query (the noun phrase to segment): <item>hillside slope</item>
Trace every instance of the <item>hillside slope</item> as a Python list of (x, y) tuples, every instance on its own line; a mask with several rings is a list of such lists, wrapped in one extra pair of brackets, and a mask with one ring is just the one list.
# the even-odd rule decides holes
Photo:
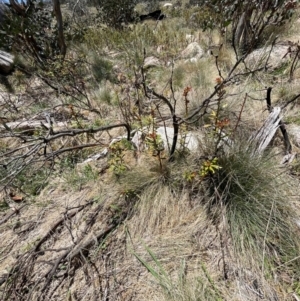
[[(233, 50), (229, 25), (225, 33), (217, 28), (205, 31), (200, 30), (201, 11), (196, 6), (178, 10), (160, 4), (167, 17), (161, 21), (147, 20), (119, 30), (100, 24), (87, 26), (81, 41), (70, 42), (64, 65), (52, 64), (53, 72), (38, 72), (31, 78), (17, 71), (8, 79), (16, 91), (8, 92), (1, 86), (0, 146), (1, 150), (0, 249), (0, 300), (32, 300), (67, 301), (88, 300), (194, 300), (291, 300), (300, 301), (300, 242), (299, 169), (298, 152), (300, 145), (299, 103), (300, 75), (298, 66), (299, 52), (299, 11), (295, 13), (291, 22), (279, 28), (267, 27), (257, 46), (244, 56)], [(278, 111), (280, 116), (269, 117)]]

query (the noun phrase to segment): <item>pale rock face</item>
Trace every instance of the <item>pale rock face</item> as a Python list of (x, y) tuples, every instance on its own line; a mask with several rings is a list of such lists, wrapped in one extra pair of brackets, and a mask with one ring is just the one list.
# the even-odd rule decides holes
[(191, 42), (181, 53), (181, 58), (185, 59), (189, 59), (191, 61), (196, 61), (204, 56), (205, 53), (201, 46), (196, 42)]
[(195, 57), (193, 58), (192, 59), (191, 57), (190, 62), (195, 63), (199, 60)]
[[(179, 134), (178, 136), (176, 148), (177, 150), (181, 147), (182, 143), (181, 139), (184, 139), (184, 146), (192, 152), (198, 150), (199, 142), (202, 138), (200, 133), (188, 132), (183, 136)], [(157, 128), (156, 132), (160, 137), (163, 142), (166, 151), (167, 151), (172, 148), (171, 147), (173, 142), (174, 130), (173, 128), (169, 127), (161, 127)], [(135, 146), (138, 151), (142, 151), (146, 148), (144, 139), (146, 134), (146, 133), (141, 131), (137, 131), (134, 135), (131, 141)]]
[(161, 65), (161, 63), (158, 58), (157, 58), (153, 56), (149, 56), (151, 57), (146, 57), (144, 63), (144, 68), (156, 67)]
[(272, 49), (272, 46), (269, 46), (255, 50), (251, 53), (249, 55), (245, 60), (246, 64), (247, 62), (251, 68), (260, 67), (264, 66), (267, 61), (267, 67), (273, 70), (279, 67), (290, 59), (290, 57), (288, 53), (290, 45), (282, 45), (278, 44), (280, 45), (275, 45)]
[[(199, 141), (201, 138), (199, 134), (189, 132), (184, 135), (185, 136), (178, 135), (177, 144), (176, 149), (179, 149), (181, 139), (185, 139), (184, 143), (185, 147), (189, 149), (191, 151), (197, 151), (199, 145)], [(156, 131), (160, 136), (162, 140), (164, 143), (165, 149), (168, 150), (172, 145), (174, 133), (174, 129), (169, 127), (159, 127)]]
[(288, 124), (290, 125), (286, 125), (287, 131), (290, 137), (294, 144), (298, 147), (300, 147), (300, 126), (295, 124)]
[(186, 34), (186, 38), (185, 36), (187, 42), (192, 43), (195, 38), (195, 36), (191, 34)]

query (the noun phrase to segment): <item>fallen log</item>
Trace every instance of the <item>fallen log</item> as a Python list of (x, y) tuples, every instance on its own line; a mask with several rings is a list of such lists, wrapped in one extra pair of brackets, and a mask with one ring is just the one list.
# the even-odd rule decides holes
[[(45, 120), (22, 121), (20, 121), (4, 123), (4, 121), (0, 119), (0, 132), (16, 130), (21, 131), (27, 131), (34, 130), (39, 128), (43, 128), (43, 125), (45, 121)], [(67, 128), (67, 123), (65, 122), (56, 122), (54, 128), (54, 129), (58, 129)]]

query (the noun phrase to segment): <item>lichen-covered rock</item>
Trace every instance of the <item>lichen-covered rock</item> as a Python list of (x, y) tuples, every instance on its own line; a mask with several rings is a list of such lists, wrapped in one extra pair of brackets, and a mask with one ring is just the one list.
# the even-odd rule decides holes
[(291, 50), (291, 46), (287, 43), (283, 43), (277, 45), (264, 47), (253, 51), (253, 52), (249, 54), (245, 61), (250, 65), (252, 69), (256, 67), (260, 67), (266, 65), (267, 69), (273, 70), (280, 67), (283, 64), (289, 60), (290, 60), (290, 56), (289, 54)]
[(191, 42), (181, 53), (181, 58), (184, 59), (188, 59), (192, 61), (198, 60), (199, 59), (203, 57), (205, 52), (204, 51), (200, 45), (196, 42)]

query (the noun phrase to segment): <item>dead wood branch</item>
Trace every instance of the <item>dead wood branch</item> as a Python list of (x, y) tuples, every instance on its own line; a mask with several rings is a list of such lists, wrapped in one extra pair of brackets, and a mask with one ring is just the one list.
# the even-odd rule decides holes
[(50, 154), (47, 155), (47, 159), (55, 157), (61, 154), (66, 152), (70, 152), (76, 150), (78, 150), (90, 147), (94, 147), (99, 146), (99, 143), (95, 143), (93, 144), (84, 144), (77, 146), (66, 148), (61, 149), (50, 153)]
[(71, 218), (88, 206), (93, 204), (94, 201), (90, 201), (71, 212), (69, 212), (56, 222), (51, 228), (40, 240), (35, 247), (33, 251), (36, 252), (37, 252), (41, 249), (40, 248), (45, 241), (49, 239), (50, 236), (54, 233), (57, 228), (65, 222), (66, 218), (69, 219)]
[(89, 134), (96, 133), (100, 131), (106, 131), (115, 128), (121, 127), (125, 127), (127, 131), (127, 140), (130, 141), (130, 129), (129, 125), (125, 123), (120, 123), (122, 124), (119, 124), (104, 126), (96, 128), (80, 129), (73, 129), (57, 132), (59, 133), (54, 133), (54, 135), (49, 137), (45, 137), (39, 138), (39, 140), (43, 140), (46, 143), (61, 137), (70, 136), (74, 136), (82, 134)]
[(43, 125), (49, 132), (45, 134), (37, 137), (31, 137), (10, 129), (5, 132), (5, 137), (9, 137), (21, 139), (24, 144), (22, 146), (14, 148), (8, 150), (0, 156), (0, 167), (2, 167), (4, 171), (4, 175), (0, 181), (4, 188), (14, 180), (16, 176), (26, 169), (30, 164), (45, 162), (48, 160), (52, 160), (57, 156), (63, 153), (74, 151), (90, 147), (94, 147), (99, 145), (99, 143), (92, 143), (84, 144), (84, 143), (71, 147), (62, 148), (55, 151), (52, 148), (50, 142), (60, 138), (73, 137), (84, 134), (92, 134), (103, 131), (108, 131), (114, 128), (125, 127), (127, 134), (127, 140), (130, 141), (130, 126), (125, 123), (110, 125), (95, 128), (71, 129), (67, 129), (56, 132), (50, 127)]
[[(35, 285), (38, 285), (42, 280), (46, 279), (46, 281), (41, 289), (41, 294), (39, 300), (41, 300), (47, 291), (51, 282), (53, 281), (53, 277), (57, 272), (60, 265), (67, 262), (70, 265), (74, 259), (80, 256), (86, 258), (89, 254), (91, 247), (96, 243), (102, 240), (102, 241), (120, 225), (126, 218), (128, 212), (124, 212), (119, 219), (113, 222), (103, 230), (98, 232), (96, 235), (89, 239), (85, 242), (83, 242), (84, 236), (78, 239), (75, 245), (73, 244), (63, 253), (56, 259), (54, 263), (51, 264), (52, 266), (40, 279)], [(78, 264), (73, 267), (76, 269), (79, 267)]]
[[(22, 131), (35, 130), (39, 128), (42, 128), (42, 122), (45, 120), (35, 120), (33, 121), (22, 121), (3, 123), (3, 121), (1, 126), (0, 124), (0, 132), (4, 132), (8, 130), (10, 131), (15, 130)], [(67, 127), (67, 123), (65, 122), (57, 122), (56, 124), (55, 122), (56, 130), (60, 128), (65, 128)]]
[(60, 55), (64, 58), (66, 54), (66, 46), (64, 38), (63, 25), (62, 15), (60, 5), (60, 1), (58, 0), (53, 0), (53, 10), (56, 17), (57, 22), (58, 38), (59, 45), (60, 49)]
[[(279, 125), (279, 127), (283, 136), (285, 148), (285, 151), (286, 155), (291, 154), (292, 150), (292, 146), (289, 140), (288, 134), (284, 123), (280, 118)], [(272, 109), (271, 98), (271, 93), (272, 89), (270, 86), (267, 90), (267, 97), (266, 99), (267, 103), (267, 107), (269, 111), (270, 113)]]
[(262, 127), (258, 130), (256, 134), (250, 138), (250, 144), (254, 146), (254, 153), (257, 154), (261, 154), (266, 148), (267, 147), (274, 136), (277, 130), (281, 118), (280, 115), (281, 110), (279, 107), (275, 107), (272, 111)]
[(20, 207), (16, 209), (18, 210), (15, 210), (8, 214), (1, 220), (0, 221), (0, 225), (5, 223), (6, 222), (14, 215), (20, 213), (21, 210), (26, 206), (28, 205), (26, 204), (24, 204)]
[[(17, 300), (30, 301), (34, 297), (37, 301), (50, 300), (60, 287), (64, 286), (67, 282), (72, 283), (76, 274), (76, 270), (82, 267), (92, 265), (99, 276), (100, 274), (90, 256), (90, 252), (97, 246), (101, 244), (114, 234), (114, 232), (130, 215), (135, 202), (124, 203), (122, 198), (121, 203), (117, 192), (117, 201), (122, 211), (118, 212), (110, 209), (109, 205), (106, 212), (104, 206), (107, 202), (102, 202), (90, 211), (85, 211), (85, 226), (79, 237), (73, 237), (73, 242), (66, 247), (60, 248), (48, 248), (42, 249), (42, 245), (49, 239), (60, 226), (67, 228), (65, 222), (73, 217), (89, 205), (93, 204), (93, 201), (68, 209), (62, 218), (61, 217), (41, 239), (33, 249), (20, 256), (10, 273), (3, 274), (0, 278), (0, 283), (5, 284), (4, 295), (11, 300)], [(105, 219), (101, 230), (93, 230), (92, 228), (96, 218), (101, 211)], [(47, 258), (53, 253), (60, 252), (55, 256), (50, 256), (51, 260), (40, 259), (38, 258), (48, 252)], [(94, 276), (87, 271), (86, 276), (93, 278)], [(94, 235), (87, 234), (93, 231)]]
[(295, 96), (290, 100), (284, 104), (281, 108), (284, 109), (285, 108), (290, 104), (297, 100), (300, 96), (300, 94), (298, 94)]
[(43, 295), (47, 290), (54, 276), (57, 272), (59, 265), (65, 262), (71, 262), (78, 256), (82, 256), (87, 257), (89, 253), (91, 246), (95, 244), (96, 241), (103, 240), (113, 231), (114, 231), (120, 223), (113, 223), (105, 229), (96, 234), (96, 240), (94, 237), (81, 245), (80, 244), (81, 240), (74, 245), (70, 246), (64, 253), (60, 255), (58, 259), (53, 263), (53, 267), (48, 270), (43, 276), (39, 282), (44, 279), (47, 279), (41, 290), (40, 301), (42, 297), (43, 299)]
[(269, 117), (267, 119), (264, 124), (255, 135), (250, 138), (250, 144), (254, 145), (255, 153), (260, 155), (264, 151), (269, 144), (273, 138), (278, 128), (279, 127), (283, 135), (286, 155), (291, 154), (292, 148), (285, 126), (281, 119), (283, 118), (280, 115), (281, 111), (281, 107), (272, 107), (271, 100), (271, 93), (272, 89), (270, 86), (267, 90), (267, 95), (266, 100), (267, 104), (267, 108), (270, 113)]

